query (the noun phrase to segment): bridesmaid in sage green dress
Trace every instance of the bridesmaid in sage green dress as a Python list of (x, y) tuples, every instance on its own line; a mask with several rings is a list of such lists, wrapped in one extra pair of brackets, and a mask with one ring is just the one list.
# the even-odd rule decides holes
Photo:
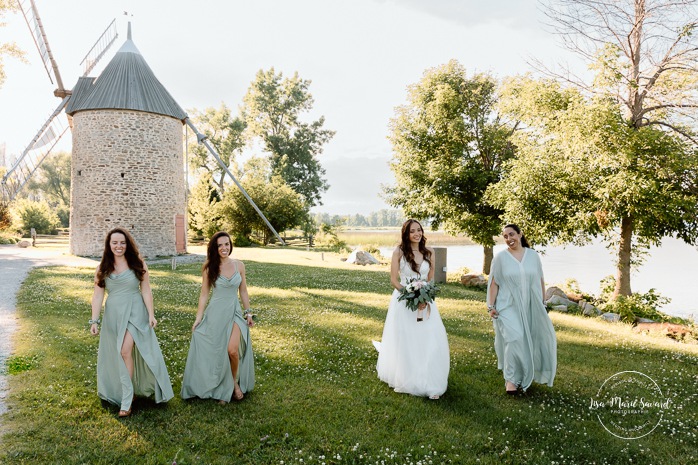
[(107, 295), (98, 352), (97, 372), (99, 397), (113, 404), (120, 406), (119, 417), (128, 417), (131, 413), (132, 402), (135, 395), (148, 397), (154, 395), (157, 403), (166, 402), (174, 396), (166, 366), (154, 331), (157, 321), (154, 315), (152, 294), (147, 267), (142, 259), (132, 236), (125, 229), (115, 228), (107, 234), (102, 259), (96, 271), (92, 301), (91, 334), (99, 335), (100, 313), (106, 290)]
[(557, 345), (555, 331), (544, 304), (545, 286), (541, 261), (537, 253), (531, 248), (518, 226), (514, 224), (508, 224), (503, 229), (503, 237), (508, 248), (497, 254), (492, 262), (487, 294), (488, 312), (493, 321), (495, 336), (495, 349), (498, 361), (498, 368), (503, 371), (506, 394), (516, 394), (519, 389), (526, 391), (534, 381), (552, 386), (555, 377), (557, 364)]
[(196, 318), (192, 328), (192, 337), (184, 374), (181, 395), (184, 399), (195, 397), (206, 399), (216, 399), (223, 405), (231, 400), (242, 400), (245, 394), (253, 389), (255, 382), (253, 355), (249, 328), (254, 325), (248, 295), (244, 265), (241, 261), (231, 258), (232, 244), (230, 236), (225, 232), (218, 232), (210, 240), (207, 247), (207, 259), (202, 268), (202, 284)]

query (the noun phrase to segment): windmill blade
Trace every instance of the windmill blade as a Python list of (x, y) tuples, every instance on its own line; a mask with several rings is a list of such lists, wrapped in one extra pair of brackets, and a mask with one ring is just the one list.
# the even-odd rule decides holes
[(116, 26), (115, 18), (107, 27), (100, 37), (98, 39), (82, 61), (80, 65), (84, 67), (83, 76), (87, 76), (88, 74), (104, 55), (107, 50), (108, 50), (118, 37)]
[(18, 3), (41, 57), (45, 68), (52, 83), (56, 84), (58, 88), (55, 94), (63, 97), (65, 96), (65, 90), (58, 67), (50, 47), (37, 9), (34, 0), (18, 0)]
[(6, 173), (1, 182), (2, 192), (2, 199), (4, 203), (8, 203), (13, 200), (43, 161), (50, 153), (69, 127), (59, 116), (70, 99), (70, 96), (63, 98), (60, 104), (44, 124), (18, 159), (10, 170)]
[(188, 117), (185, 122), (193, 131), (196, 134), (198, 143), (204, 145), (222, 168), (223, 168), (233, 181), (250, 204), (255, 210), (282, 245), (287, 245), (255, 203), (243, 187), (221, 159), (219, 155), (207, 140), (205, 135), (200, 133)]

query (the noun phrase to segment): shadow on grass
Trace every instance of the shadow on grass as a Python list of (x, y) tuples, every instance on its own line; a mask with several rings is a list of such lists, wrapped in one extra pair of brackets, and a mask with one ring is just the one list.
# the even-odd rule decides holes
[[(502, 374), (496, 369), (491, 321), (482, 314), (482, 293), (460, 303), (461, 290), (446, 288), (439, 301), (451, 348), (451, 369), (447, 393), (437, 401), (396, 393), (376, 377), (377, 353), (369, 342), (380, 337), (389, 299), (386, 273), (348, 271), (358, 282), (341, 270), (303, 268), (312, 272), (302, 273), (297, 266), (251, 263), (249, 286), (270, 291), (252, 298), (265, 312), (251, 334), (256, 355), (257, 387), (244, 401), (223, 406), (208, 400), (183, 401), (177, 396), (166, 405), (157, 405), (150, 399), (137, 399), (131, 419), (116, 419), (116, 406), (103, 407), (96, 394), (96, 338), (76, 335), (90, 303), (87, 297), (82, 302), (32, 291), (19, 303), (25, 325), (18, 338), (18, 355), (41, 353), (34, 367), (11, 378), (11, 410), (0, 458), (9, 463), (172, 463), (199, 463), (240, 461), (244, 463), (351, 463), (404, 463), (417, 460), (457, 463), (625, 463), (630, 455), (636, 463), (688, 463), (696, 447), (694, 427), (698, 414), (694, 379), (698, 379), (697, 357), (589, 335), (586, 344), (565, 335), (585, 336), (575, 324), (555, 324), (564, 343), (558, 344), (558, 375), (553, 388), (535, 385), (523, 396), (505, 396)], [(654, 378), (675, 400), (676, 409), (654, 433), (641, 442), (621, 441), (605, 432), (589, 409), (589, 400), (607, 377), (622, 370), (638, 370)], [(161, 272), (154, 299), (161, 322), (157, 331), (175, 392), (179, 393), (199, 289), (191, 277), (200, 274), (198, 266)], [(36, 275), (27, 285), (41, 289), (56, 287), (43, 281), (60, 278), (64, 271)], [(361, 304), (344, 296), (348, 290), (367, 294), (372, 299)], [(302, 275), (308, 285), (298, 286), (292, 276)], [(283, 298), (289, 289), (304, 298)], [(87, 272), (84, 281), (90, 290), (91, 277)]]

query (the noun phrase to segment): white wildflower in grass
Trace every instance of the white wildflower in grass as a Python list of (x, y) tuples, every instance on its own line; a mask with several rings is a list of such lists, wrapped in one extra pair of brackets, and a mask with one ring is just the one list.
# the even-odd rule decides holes
[[(10, 377), (12, 409), (3, 417), (6, 427), (0, 463), (172, 463), (199, 463), (246, 462), (286, 464), (411, 464), (509, 463), (611, 464), (627, 462), (628, 455), (638, 464), (660, 463), (669, 455), (679, 463), (695, 463), (698, 366), (698, 345), (640, 336), (624, 325), (611, 326), (580, 317), (550, 313), (558, 335), (558, 371), (554, 387), (533, 385), (526, 394), (513, 399), (504, 395), (501, 373), (497, 371), (491, 320), (483, 314), (484, 294), (450, 283), (441, 286), (439, 305), (451, 346), (451, 371), (448, 391), (438, 403), (394, 392), (377, 378), (375, 370), (377, 355), (370, 341), (380, 338), (391, 292), (387, 267), (377, 270), (319, 267), (305, 259), (300, 264), (264, 262), (275, 251), (236, 249), (247, 265), (249, 294), (260, 319), (251, 331), (258, 385), (243, 401), (220, 408), (215, 402), (173, 399), (165, 406), (137, 397), (134, 414), (126, 423), (114, 420), (115, 411), (96, 397), (96, 363), (98, 339), (86, 334), (94, 271), (53, 268), (34, 270), (17, 297), (22, 327), (16, 338), (16, 355), (32, 362), (31, 368)], [(607, 376), (631, 368), (653, 376), (673, 406), (653, 434), (618, 448), (587, 406)], [(180, 388), (200, 286), (200, 264), (186, 264), (174, 271), (163, 265), (151, 265), (156, 314), (160, 322), (156, 329), (175, 392)]]

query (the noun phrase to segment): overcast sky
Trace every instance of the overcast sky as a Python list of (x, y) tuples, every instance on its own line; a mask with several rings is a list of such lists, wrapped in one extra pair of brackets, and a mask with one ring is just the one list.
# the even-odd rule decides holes
[[(337, 131), (335, 136), (320, 156), (330, 187), (316, 211), (335, 213), (364, 213), (388, 207), (380, 196), (382, 184), (395, 183), (388, 166), (392, 150), (386, 138), (388, 122), (397, 106), (405, 102), (407, 86), (418, 81), (426, 69), (457, 59), (470, 72), (488, 71), (498, 77), (530, 72), (527, 62), (535, 56), (549, 63), (572, 60), (542, 25), (543, 16), (536, 0), (252, 0), (203, 0), (196, 2), (177, 0), (120, 1), (70, 0), (35, 0), (66, 86), (72, 87), (80, 74), (79, 62), (110, 21), (117, 18), (119, 36), (111, 54), (126, 40), (126, 17), (132, 22), (133, 40), (160, 81), (186, 111), (225, 104), (236, 109), (258, 70), (272, 67), (288, 76), (297, 71), (302, 78), (312, 80), (310, 91), (316, 103), (308, 119), (326, 116), (326, 128)], [(0, 42), (14, 41), (27, 52), (28, 64), (6, 59), (7, 82), (0, 90), (0, 145), (5, 141), (7, 155), (19, 154), (58, 103), (21, 13), (7, 16), (7, 27), (0, 29)]]

